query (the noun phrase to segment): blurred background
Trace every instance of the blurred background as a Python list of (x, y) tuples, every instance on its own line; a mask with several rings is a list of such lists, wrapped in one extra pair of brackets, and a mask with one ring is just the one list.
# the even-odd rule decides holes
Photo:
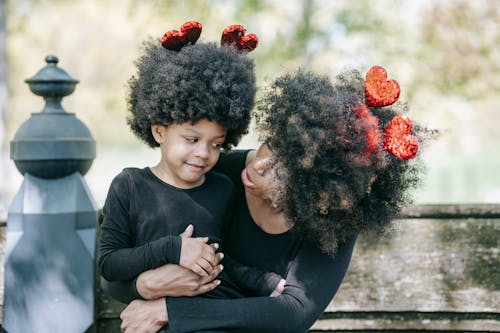
[[(500, 118), (500, 2), (488, 0), (465, 1), (457, 0), (436, 1), (428, 0), (289, 0), (214, 0), (210, 1), (130, 0), (0, 0), (0, 220), (5, 220), (10, 202), (21, 185), (22, 177), (9, 157), (9, 144), (20, 125), (44, 105), (43, 99), (32, 94), (24, 80), (31, 77), (45, 65), (44, 56), (54, 53), (59, 59), (59, 66), (80, 81), (74, 93), (63, 100), (65, 111), (72, 112), (87, 125), (97, 143), (97, 157), (85, 178), (99, 207), (103, 205), (110, 182), (125, 166), (143, 167), (157, 163), (160, 152), (147, 147), (136, 139), (126, 125), (125, 84), (134, 73), (134, 60), (139, 54), (142, 41), (149, 37), (160, 39), (165, 31), (176, 29), (187, 20), (196, 20), (204, 24), (200, 41), (219, 41), (222, 30), (228, 25), (239, 23), (260, 37), (259, 47), (249, 55), (255, 60), (259, 88), (263, 88), (277, 75), (302, 67), (333, 76), (343, 69), (358, 68), (364, 73), (373, 65), (383, 65), (391, 78), (398, 80), (402, 89), (401, 98), (409, 103), (411, 117), (425, 125), (440, 130), (441, 136), (422, 153), (427, 169), (424, 183), (414, 194), (416, 203), (500, 203)], [(255, 147), (258, 141), (252, 130), (241, 142), (240, 147)]]

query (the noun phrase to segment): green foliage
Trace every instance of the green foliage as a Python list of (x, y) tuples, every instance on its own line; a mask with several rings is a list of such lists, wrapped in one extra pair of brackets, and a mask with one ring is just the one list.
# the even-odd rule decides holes
[(481, 1), (475, 2), (461, 1), (459, 2), (436, 2), (425, 16), (422, 26), (423, 40), (426, 45), (420, 53), (427, 63), (430, 71), (437, 73), (435, 85), (438, 90), (444, 93), (457, 93), (472, 98), (478, 98), (493, 93), (497, 93), (500, 89), (500, 63), (498, 59), (500, 52), (500, 7), (493, 1)]

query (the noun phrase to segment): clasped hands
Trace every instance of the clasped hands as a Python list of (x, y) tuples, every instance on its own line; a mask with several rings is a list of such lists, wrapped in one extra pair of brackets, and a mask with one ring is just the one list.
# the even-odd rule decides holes
[(214, 268), (223, 257), (223, 253), (215, 253), (219, 247), (218, 243), (208, 244), (209, 237), (202, 237), (192, 238), (194, 227), (190, 224), (184, 232), (180, 234), (182, 241), (179, 265), (189, 269), (203, 277), (208, 276), (214, 272)]
[(165, 300), (166, 296), (194, 296), (208, 292), (216, 288), (221, 283), (216, 278), (224, 268), (219, 263), (224, 254), (215, 252), (218, 247), (216, 244), (207, 245), (208, 238), (191, 238), (194, 229), (190, 226), (181, 234), (183, 246), (191, 240), (195, 240), (195, 254), (186, 256), (183, 261), (181, 252), (181, 264), (193, 265), (189, 268), (174, 264), (167, 264), (155, 269), (149, 270), (140, 274), (136, 281), (137, 291), (145, 300), (134, 300), (123, 310), (120, 316), (122, 321), (121, 328), (122, 332), (146, 333), (157, 332), (168, 323), (168, 315)]

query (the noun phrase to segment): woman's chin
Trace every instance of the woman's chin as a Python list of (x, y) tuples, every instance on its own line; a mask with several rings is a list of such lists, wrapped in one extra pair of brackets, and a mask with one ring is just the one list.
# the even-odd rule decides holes
[(256, 185), (252, 182), (248, 176), (248, 174), (246, 168), (242, 170), (241, 175), (241, 179), (244, 186), (245, 187), (251, 189), (257, 188), (256, 187)]

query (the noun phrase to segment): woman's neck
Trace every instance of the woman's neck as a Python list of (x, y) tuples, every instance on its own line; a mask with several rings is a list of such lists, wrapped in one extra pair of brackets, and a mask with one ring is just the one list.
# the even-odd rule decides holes
[(272, 234), (279, 234), (287, 231), (291, 228), (287, 223), (283, 210), (280, 208), (273, 207), (270, 202), (259, 197), (251, 194), (246, 191), (245, 190), (245, 194), (248, 208), (251, 216), (254, 221), (261, 229), (267, 233)]

